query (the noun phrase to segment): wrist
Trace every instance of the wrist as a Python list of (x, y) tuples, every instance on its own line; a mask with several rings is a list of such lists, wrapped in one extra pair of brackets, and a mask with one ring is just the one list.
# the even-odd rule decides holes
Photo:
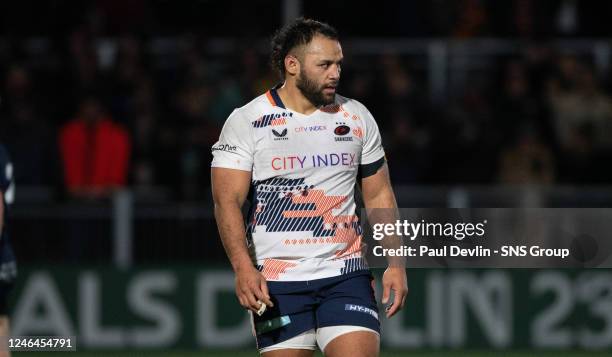
[(245, 258), (239, 259), (232, 262), (232, 265), (234, 272), (238, 273), (244, 271), (254, 269), (254, 266), (252, 261), (247, 257)]
[(406, 269), (406, 259), (403, 257), (388, 257), (387, 260), (387, 265), (389, 269), (397, 269), (401, 270)]

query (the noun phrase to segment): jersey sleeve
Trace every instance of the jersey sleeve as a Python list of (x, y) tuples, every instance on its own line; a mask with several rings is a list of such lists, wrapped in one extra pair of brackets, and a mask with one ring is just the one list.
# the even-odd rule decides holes
[(214, 167), (237, 169), (247, 171), (252, 171), (253, 164), (254, 142), (252, 127), (249, 121), (241, 111), (235, 109), (234, 112), (229, 116), (224, 125), (218, 141), (212, 147), (213, 160), (211, 166)]
[(371, 113), (366, 108), (362, 106), (362, 114), (364, 129), (364, 135), (362, 152), (361, 165), (365, 165), (374, 163), (384, 159), (385, 155), (384, 148), (383, 150), (381, 135), (378, 126)]

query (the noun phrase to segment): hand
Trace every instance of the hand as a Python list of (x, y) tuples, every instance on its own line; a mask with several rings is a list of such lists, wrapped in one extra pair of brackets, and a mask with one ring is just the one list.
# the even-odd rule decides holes
[(394, 299), (393, 304), (386, 309), (386, 316), (389, 318), (396, 314), (399, 310), (403, 308), (408, 291), (406, 272), (404, 268), (390, 267), (384, 271), (382, 280), (383, 290), (382, 303), (386, 305), (389, 300), (391, 290), (394, 290)]
[(247, 309), (256, 313), (260, 308), (259, 300), (264, 303), (269, 307), (274, 306), (270, 298), (266, 280), (258, 270), (251, 266), (236, 271), (235, 285), (236, 295), (241, 305)]

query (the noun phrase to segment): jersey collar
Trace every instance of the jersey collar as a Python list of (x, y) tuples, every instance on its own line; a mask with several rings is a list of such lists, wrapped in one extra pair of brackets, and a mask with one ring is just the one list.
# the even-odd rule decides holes
[(275, 106), (279, 107), (283, 109), (287, 109), (286, 108), (279, 95), (278, 94), (277, 89), (281, 87), (283, 83), (280, 83), (273, 87), (273, 88), (266, 92), (266, 95), (268, 99), (273, 106)]

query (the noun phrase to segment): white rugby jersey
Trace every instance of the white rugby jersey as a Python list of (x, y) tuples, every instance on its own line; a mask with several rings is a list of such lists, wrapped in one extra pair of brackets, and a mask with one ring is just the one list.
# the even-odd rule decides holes
[(248, 245), (259, 269), (269, 281), (301, 281), (337, 276), (368, 268), (362, 253), (362, 230), (356, 210), (355, 186), (359, 168), (372, 170), (373, 166), (379, 167), (384, 161), (384, 152), (378, 127), (370, 112), (360, 102), (337, 95), (335, 103), (321, 108), (307, 116), (286, 108), (274, 88), (231, 114), (225, 123), (218, 142), (212, 146), (213, 160), (211, 166), (243, 170), (252, 172), (252, 184), (249, 199), (252, 205), (246, 223)]

